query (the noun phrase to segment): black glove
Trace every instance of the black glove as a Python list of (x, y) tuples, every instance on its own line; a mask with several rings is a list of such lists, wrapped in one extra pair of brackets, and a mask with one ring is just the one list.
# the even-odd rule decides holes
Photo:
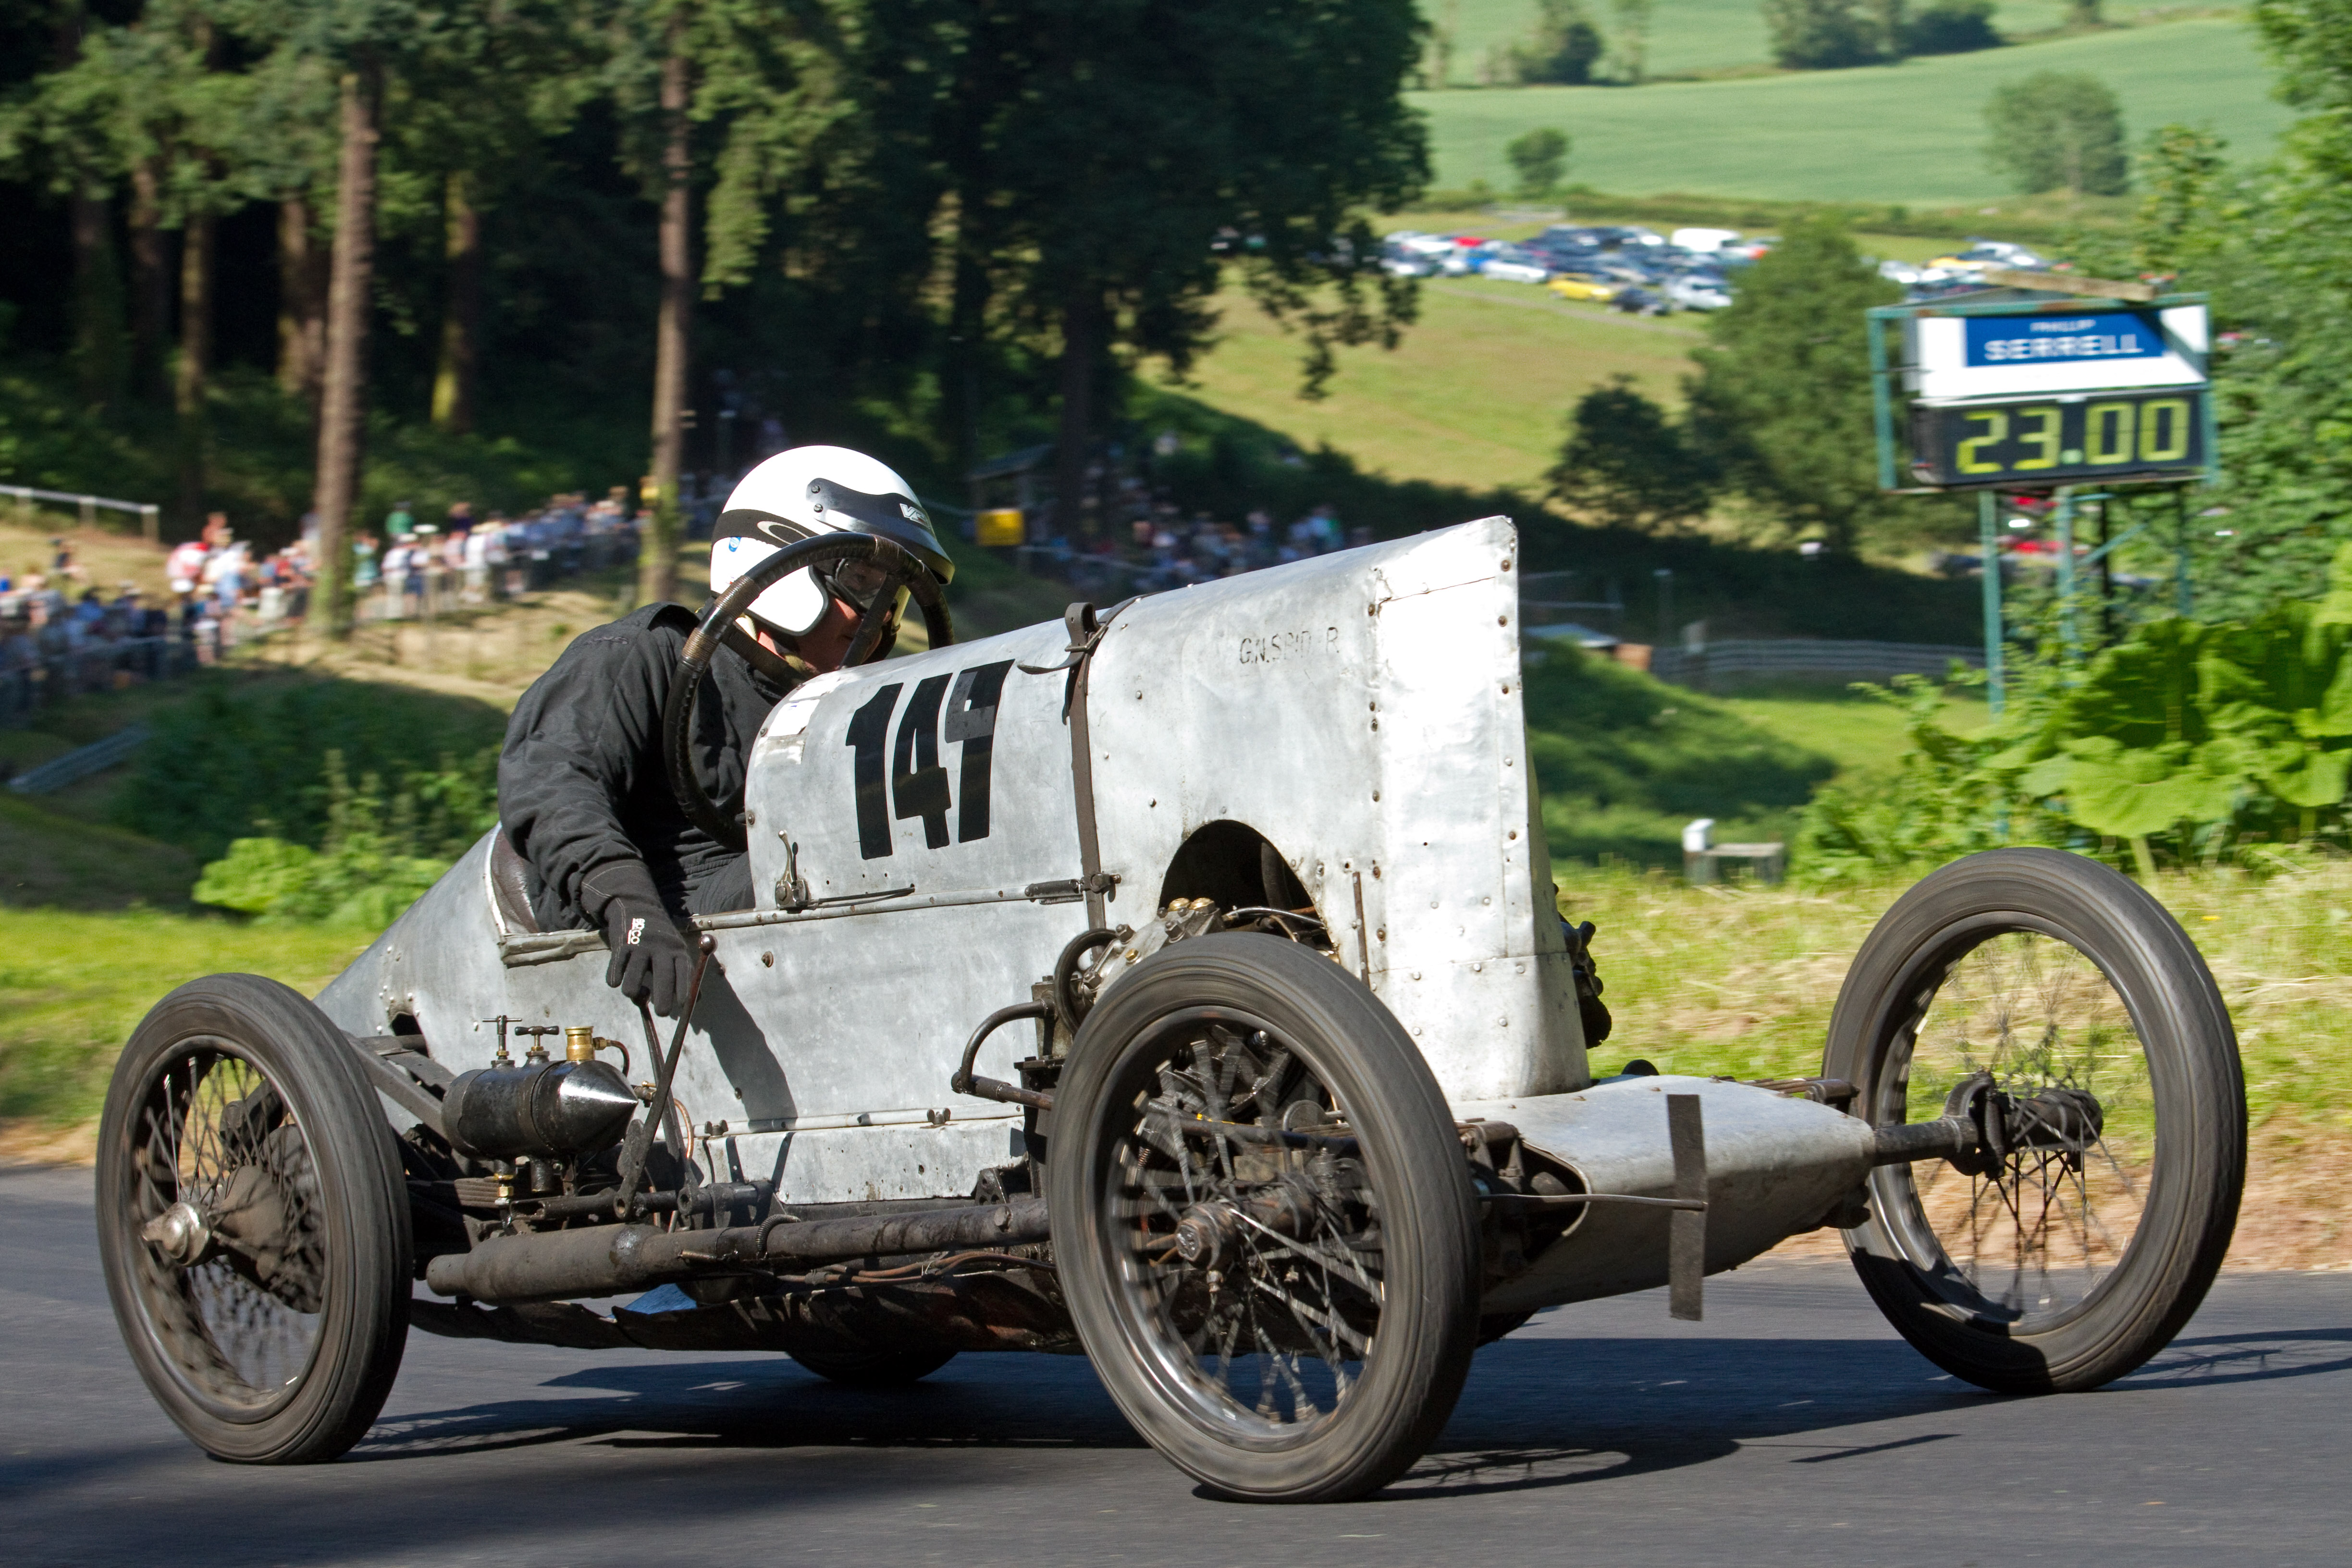
[(582, 906), (602, 924), (611, 954), (606, 982), (635, 1002), (650, 1002), (655, 1011), (667, 1018), (679, 1016), (690, 989), (696, 957), (664, 906), (646, 867), (640, 860), (610, 861), (590, 871), (582, 880)]

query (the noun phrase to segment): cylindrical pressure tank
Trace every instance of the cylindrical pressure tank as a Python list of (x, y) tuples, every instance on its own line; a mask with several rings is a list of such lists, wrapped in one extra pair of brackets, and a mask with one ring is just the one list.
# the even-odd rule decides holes
[(605, 1149), (617, 1142), (638, 1109), (638, 1101), (615, 1068), (603, 1062), (567, 1060), (472, 1070), (457, 1077), (445, 1096), (443, 1119), (453, 1145), (462, 1153), (477, 1159), (567, 1159)]

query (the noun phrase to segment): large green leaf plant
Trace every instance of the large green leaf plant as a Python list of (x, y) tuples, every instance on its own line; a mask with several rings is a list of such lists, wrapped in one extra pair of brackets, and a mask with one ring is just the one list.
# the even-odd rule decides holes
[(2044, 636), (2018, 665), (2009, 709), (2000, 721), (1971, 734), (1951, 729), (1947, 696), (1933, 683), (1911, 678), (1876, 694), (1906, 709), (1910, 745), (1889, 778), (1820, 793), (1807, 812), (1800, 855), (1820, 879), (1942, 860), (2000, 843), (2047, 843), (2123, 858), (2147, 875), (2159, 861), (2253, 861), (2277, 846), (2346, 841), (2345, 797), (2352, 774), (2352, 544), (2337, 552), (2325, 598), (2278, 604), (2247, 622), (2210, 625), (2175, 618), (2147, 622), (2082, 665), (2057, 653), (2061, 638)]

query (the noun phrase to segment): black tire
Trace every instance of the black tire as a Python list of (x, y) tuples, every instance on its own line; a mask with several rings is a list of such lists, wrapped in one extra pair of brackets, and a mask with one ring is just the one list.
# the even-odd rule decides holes
[[(413, 1268), (411, 1218), (394, 1134), (342, 1033), (298, 992), (259, 976), (229, 973), (194, 981), (170, 994), (140, 1025), (112, 1074), (100, 1131), (96, 1198), (100, 1250), (112, 1306), (135, 1365), (166, 1413), (207, 1453), (233, 1462), (289, 1464), (332, 1459), (362, 1438), (386, 1400), (404, 1349)], [(184, 1203), (205, 1228), (169, 1237), (170, 1215)]]
[(957, 1352), (953, 1351), (906, 1351), (869, 1350), (852, 1352), (824, 1352), (794, 1351), (787, 1353), (801, 1366), (830, 1381), (850, 1387), (866, 1388), (904, 1387), (918, 1382), (949, 1363)]
[[(1446, 1421), (1463, 1385), (1479, 1330), (1480, 1250), (1475, 1194), (1447, 1104), (1411, 1038), (1368, 989), (1308, 948), (1265, 935), (1221, 933), (1165, 947), (1109, 989), (1084, 1022), (1055, 1097), (1048, 1167), (1049, 1205), (1061, 1289), (1093, 1365), (1127, 1418), (1165, 1457), (1215, 1492), (1235, 1500), (1298, 1502), (1347, 1500), (1378, 1489), (1413, 1464)], [(1189, 1264), (1178, 1249), (1184, 1217), (1213, 1242)], [(1202, 1122), (1249, 1131), (1210, 1132)]]
[(1944, 1161), (1881, 1167), (1870, 1179), (1870, 1219), (1844, 1234), (1858, 1272), (1885, 1315), (1913, 1345), (1948, 1373), (1991, 1390), (2020, 1394), (2090, 1390), (2127, 1373), (2165, 1346), (2196, 1311), (2230, 1245), (2243, 1182), (2247, 1116), (2236, 1042), (2225, 1004), (2189, 934), (2146, 890), (2102, 864), (2057, 850), (2021, 848), (1979, 853), (1937, 870), (1905, 894), (1878, 922), (1852, 965), (1832, 1020), (1823, 1073), (1857, 1086), (1856, 1111), (1877, 1126), (1940, 1116), (1947, 1090), (1970, 1072), (1990, 1073), (1992, 1087), (2020, 1096), (2052, 1087), (2091, 1090), (2104, 1115), (2096, 1136), (2069, 1148), (2017, 1149), (1976, 1174)]

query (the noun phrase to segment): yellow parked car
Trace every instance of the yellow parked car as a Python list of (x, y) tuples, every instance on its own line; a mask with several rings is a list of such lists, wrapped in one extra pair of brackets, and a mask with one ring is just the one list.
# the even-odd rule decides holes
[(1603, 302), (1612, 300), (1624, 285), (1597, 273), (1570, 271), (1559, 274), (1548, 281), (1546, 287), (1564, 299)]

